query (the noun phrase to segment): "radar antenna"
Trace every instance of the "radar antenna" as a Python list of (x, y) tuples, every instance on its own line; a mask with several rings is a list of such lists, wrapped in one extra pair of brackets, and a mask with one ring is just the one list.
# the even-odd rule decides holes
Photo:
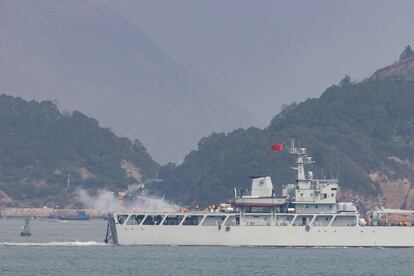
[(308, 156), (306, 153), (306, 148), (299, 148), (295, 147), (295, 144), (294, 139), (291, 139), (291, 145), (289, 153), (296, 156), (297, 160), (296, 165), (297, 163), (297, 167), (292, 168), (296, 170), (297, 170), (297, 181), (304, 181), (306, 180), (305, 173), (304, 165), (309, 164), (313, 164), (312, 157)]

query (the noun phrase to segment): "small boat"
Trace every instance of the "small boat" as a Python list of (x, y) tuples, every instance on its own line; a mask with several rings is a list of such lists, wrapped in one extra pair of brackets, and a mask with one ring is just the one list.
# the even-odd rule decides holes
[(78, 210), (77, 209), (76, 214), (72, 215), (62, 215), (58, 216), (59, 220), (79, 220), (83, 221), (86, 220), (90, 220), (90, 216), (85, 213), (86, 212), (82, 210)]
[(30, 222), (29, 218), (26, 218), (25, 220), (25, 224), (22, 228), (22, 230), (20, 234), (21, 237), (30, 237), (31, 235), (30, 229), (29, 226), (29, 222)]

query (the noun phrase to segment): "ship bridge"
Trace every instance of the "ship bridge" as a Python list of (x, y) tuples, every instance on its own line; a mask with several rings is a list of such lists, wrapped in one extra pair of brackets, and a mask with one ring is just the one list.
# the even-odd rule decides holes
[(242, 211), (261, 210), (265, 210), (275, 212), (280, 212), (301, 213), (305, 214), (314, 213), (338, 213), (336, 197), (338, 188), (338, 179), (319, 179), (315, 178), (312, 171), (305, 171), (305, 165), (314, 163), (311, 156), (307, 155), (306, 148), (296, 148), (293, 139), (289, 152), (296, 157), (296, 167), (291, 168), (297, 171), (296, 183), (284, 185), (281, 197), (276, 197), (273, 186), (272, 181), (270, 176), (252, 176), (251, 189), (250, 194), (237, 196), (235, 191), (235, 197), (232, 203)]

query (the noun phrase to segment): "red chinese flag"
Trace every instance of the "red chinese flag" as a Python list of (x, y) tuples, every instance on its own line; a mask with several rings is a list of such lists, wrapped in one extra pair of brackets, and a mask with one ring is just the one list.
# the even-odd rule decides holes
[(274, 151), (282, 151), (283, 147), (283, 144), (279, 143), (280, 144), (275, 144), (271, 146), (271, 149)]

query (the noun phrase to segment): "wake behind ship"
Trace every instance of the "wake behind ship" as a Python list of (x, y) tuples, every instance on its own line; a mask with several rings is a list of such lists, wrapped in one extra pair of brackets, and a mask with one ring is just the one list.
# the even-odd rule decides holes
[[(269, 176), (253, 177), (250, 195), (235, 195), (234, 199), (220, 208), (199, 212), (198, 211), (169, 213), (113, 213), (108, 220), (106, 242), (122, 245), (212, 245), (235, 246), (294, 246), (329, 247), (334, 246), (343, 247), (414, 247), (413, 211), (381, 209), (368, 212), (367, 219), (361, 218), (355, 204), (351, 202), (337, 202), (338, 179), (316, 179), (311, 171), (305, 172), (305, 166), (314, 162), (306, 152), (306, 148), (296, 148), (293, 141), (289, 152), (296, 157), (296, 167), (297, 175), (295, 183), (284, 185), (281, 197), (275, 197), (272, 181)], [(392, 214), (405, 217), (405, 220), (392, 221)], [(281, 145), (274, 150), (282, 150)]]

